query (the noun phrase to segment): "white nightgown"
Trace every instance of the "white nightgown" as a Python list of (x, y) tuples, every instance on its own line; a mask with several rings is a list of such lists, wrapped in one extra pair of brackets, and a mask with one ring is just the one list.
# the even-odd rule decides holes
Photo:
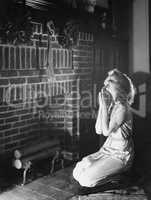
[[(97, 152), (92, 154), (85, 157), (79, 162), (76, 165), (76, 166), (73, 171), (73, 177), (79, 182), (81, 186), (90, 187), (92, 187), (96, 185), (103, 179), (111, 175), (120, 173), (121, 172), (125, 171), (130, 168), (133, 160), (134, 154), (134, 150), (132, 138), (132, 117), (130, 109), (128, 105), (125, 106), (126, 110), (125, 119), (120, 127), (114, 132), (110, 133), (105, 142), (103, 146)], [(122, 112), (122, 110), (123, 106), (118, 101), (114, 106), (111, 113), (110, 119), (113, 118), (113, 119)]]

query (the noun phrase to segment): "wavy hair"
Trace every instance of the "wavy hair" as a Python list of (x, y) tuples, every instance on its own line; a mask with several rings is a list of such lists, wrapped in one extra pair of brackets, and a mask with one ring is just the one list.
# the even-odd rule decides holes
[(114, 77), (116, 80), (116, 87), (118, 91), (118, 95), (117, 100), (121, 101), (119, 102), (123, 102), (127, 101), (130, 106), (134, 101), (134, 98), (136, 93), (136, 89), (133, 83), (132, 84), (132, 80), (125, 74), (121, 72), (117, 69), (116, 68), (108, 72), (108, 76), (114, 76)]

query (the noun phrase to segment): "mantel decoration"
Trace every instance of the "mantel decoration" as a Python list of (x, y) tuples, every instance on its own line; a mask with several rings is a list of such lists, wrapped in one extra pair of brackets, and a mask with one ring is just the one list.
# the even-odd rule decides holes
[(74, 21), (75, 20), (71, 20), (66, 22), (65, 23), (62, 29), (62, 30), (59, 31), (58, 37), (58, 41), (60, 45), (64, 48), (70, 48), (76, 45), (77, 45), (78, 38), (79, 26), (78, 22)]
[(3, 0), (1, 6), (3, 7), (4, 11), (4, 12), (0, 20), (0, 42), (3, 43), (8, 43), (16, 45), (19, 44), (31, 42), (30, 41), (32, 33), (32, 24), (31, 22), (32, 20), (30, 11), (27, 9), (26, 8), (22, 0), (17, 2), (14, 0), (12, 1), (10, 1), (8, 8), (4, 6), (4, 8), (3, 5)]
[(83, 2), (85, 5), (85, 10), (90, 13), (94, 13), (96, 4), (97, 1), (95, 0), (83, 0)]
[(29, 17), (25, 18), (27, 19), (19, 20), (15, 21), (17, 22), (12, 22), (10, 21), (6, 24), (1, 26), (0, 29), (0, 39), (3, 44), (3, 42), (16, 45), (19, 44), (29, 43), (31, 38), (32, 33), (32, 29), (31, 18)]
[[(31, 16), (37, 9), (39, 12), (43, 12), (43, 14), (47, 15), (47, 20), (53, 18), (54, 24), (50, 23), (47, 23), (47, 28), (52, 31), (57, 36), (58, 42), (63, 48), (70, 48), (76, 45), (77, 43), (79, 29), (81, 22), (81, 20), (85, 19), (88, 21), (94, 21), (98, 26), (100, 31), (104, 30), (108, 30), (115, 33), (117, 30), (116, 24), (114, 20), (111, 12), (109, 12), (109, 9), (101, 12), (99, 7), (98, 9), (98, 0), (58, 0), (60, 1), (52, 0), (10, 0), (10, 12), (7, 11), (4, 15), (4, 20), (0, 18), (1, 23), (0, 24), (0, 42), (10, 43), (15, 45), (19, 44), (30, 43), (31, 38), (32, 34), (32, 21), (34, 21)], [(8, 13), (16, 13), (12, 15)], [(49, 36), (51, 33), (49, 30)]]
[[(47, 22), (46, 27), (47, 25), (48, 34), (50, 37), (50, 41), (51, 39), (51, 38), (56, 36), (59, 44), (64, 48), (70, 48), (76, 45), (77, 45), (78, 37), (79, 27), (79, 23), (77, 21), (71, 20), (66, 22), (60, 27), (58, 27), (56, 28), (53, 21), (51, 20)], [(56, 25), (57, 27), (57, 24)]]

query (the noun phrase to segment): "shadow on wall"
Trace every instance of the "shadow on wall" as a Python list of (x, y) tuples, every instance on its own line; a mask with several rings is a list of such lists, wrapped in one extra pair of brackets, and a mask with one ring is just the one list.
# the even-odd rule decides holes
[[(105, 141), (102, 138), (100, 139), (100, 135), (97, 135), (95, 131), (95, 125), (96, 119), (89, 118), (91, 119), (80, 119), (80, 145), (79, 143), (80, 151), (80, 158), (84, 158), (83, 157), (97, 151), (100, 148), (100, 144), (101, 146), (102, 146), (103, 142)], [(100, 140), (102, 143), (101, 145), (100, 143)]]
[[(144, 186), (144, 189), (150, 187), (150, 191), (151, 189), (151, 138), (151, 74), (143, 72), (135, 72), (137, 73), (133, 74), (132, 78), (137, 89), (137, 94), (135, 98), (135, 101), (133, 105), (134, 120), (133, 125), (133, 133), (135, 149), (135, 158), (133, 168), (134, 175), (138, 178), (138, 183), (142, 186)], [(151, 191), (149, 192), (151, 196)]]

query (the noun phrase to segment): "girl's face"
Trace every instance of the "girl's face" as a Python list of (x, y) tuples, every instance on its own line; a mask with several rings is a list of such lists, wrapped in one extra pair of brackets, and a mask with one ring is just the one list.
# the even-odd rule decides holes
[(106, 88), (106, 90), (110, 92), (112, 96), (117, 96), (117, 82), (118, 82), (115, 76), (111, 75), (113, 76), (109, 76), (105, 79), (104, 84)]

